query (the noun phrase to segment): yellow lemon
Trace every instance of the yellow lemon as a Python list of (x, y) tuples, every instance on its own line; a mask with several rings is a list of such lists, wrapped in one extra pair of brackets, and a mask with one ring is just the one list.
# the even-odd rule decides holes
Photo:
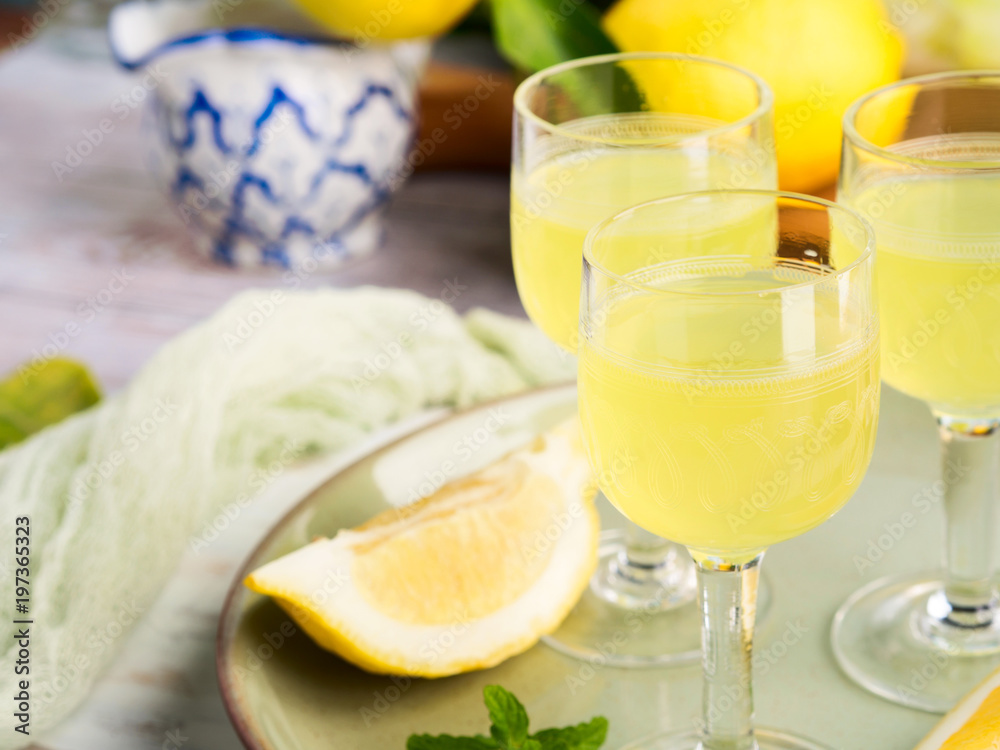
[(944, 717), (918, 746), (915, 750), (994, 750), (1000, 741), (1000, 671), (996, 671), (960, 702)]
[(336, 35), (351, 39), (358, 43), (367, 43), (373, 40), (397, 40), (442, 35), (461, 20), (471, 9), (477, 0), (295, 0), (301, 8)]
[(874, 88), (899, 78), (904, 52), (901, 37), (889, 23), (880, 0), (683, 0), (619, 0), (602, 19), (606, 32), (622, 51), (669, 51), (707, 56), (743, 66), (764, 78), (774, 91), (776, 144), (782, 188), (803, 191), (820, 188), (835, 181), (840, 158), (841, 118), (852, 101)]
[(431, 496), (408, 506), (387, 511), (355, 529), (341, 531), (332, 539), (320, 539), (253, 572), (244, 583), (252, 589), (271, 596), (322, 647), (371, 672), (436, 677), (490, 667), (529, 648), (560, 624), (586, 587), (595, 566), (599, 523), (592, 501), (595, 487), (583, 449), (577, 418), (479, 472), (446, 484)]

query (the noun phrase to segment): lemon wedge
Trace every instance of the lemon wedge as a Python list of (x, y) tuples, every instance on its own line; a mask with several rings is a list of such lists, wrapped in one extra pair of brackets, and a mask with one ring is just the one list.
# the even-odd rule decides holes
[(441, 677), (493, 666), (524, 651), (560, 624), (583, 592), (596, 565), (599, 522), (592, 500), (596, 489), (582, 445), (577, 417), (480, 471), (444, 485), (433, 494), (410, 505), (385, 511), (359, 527), (341, 531), (332, 539), (321, 539), (259, 568), (244, 580), (249, 589), (272, 596), (318, 645), (370, 672), (428, 677)]
[(1000, 745), (1000, 669), (989, 677), (958, 703), (934, 728), (914, 750), (992, 750)]

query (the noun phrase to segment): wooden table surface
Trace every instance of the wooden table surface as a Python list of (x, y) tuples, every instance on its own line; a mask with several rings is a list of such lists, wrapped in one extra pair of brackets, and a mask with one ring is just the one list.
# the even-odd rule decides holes
[[(74, 58), (58, 54), (44, 41), (0, 54), (0, 230), (0, 372), (11, 371), (51, 342), (60, 341), (70, 322), (80, 327), (62, 351), (87, 362), (107, 391), (119, 390), (163, 342), (211, 313), (238, 291), (251, 287), (286, 285), (281, 271), (241, 272), (208, 263), (194, 254), (183, 226), (142, 168), (144, 149), (138, 110), (121, 122), (85, 162), (60, 182), (51, 165), (108, 113), (112, 102), (135, 83), (107, 60)], [(208, 555), (186, 557), (171, 585), (126, 643), (123, 652), (82, 708), (64, 726), (42, 738), (41, 750), (154, 750), (176, 746), (191, 750), (236, 750), (241, 746), (223, 711), (214, 676), (214, 633), (221, 603), (238, 564), (288, 504), (351, 456), (342, 456), (280, 480), (257, 505)], [(415, 176), (401, 189), (388, 214), (386, 245), (372, 256), (338, 272), (308, 278), (303, 286), (372, 284), (413, 288), (436, 298), (452, 280), (468, 287), (454, 303), (461, 311), (478, 305), (520, 315), (509, 255), (508, 179), (496, 173), (434, 173)], [(92, 320), (79, 309), (106, 288), (116, 272), (132, 279)], [(356, 456), (389, 437), (388, 432), (351, 452)]]

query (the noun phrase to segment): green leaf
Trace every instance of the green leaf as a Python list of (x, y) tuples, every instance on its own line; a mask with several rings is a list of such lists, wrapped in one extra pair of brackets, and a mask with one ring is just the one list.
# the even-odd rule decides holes
[(540, 743), (541, 750), (598, 750), (604, 743), (608, 729), (608, 720), (603, 717), (595, 717), (589, 722), (570, 727), (546, 729), (534, 734), (533, 738)]
[[(617, 52), (617, 47), (601, 30), (599, 13), (588, 0), (492, 0), (494, 40), (501, 54), (517, 67), (528, 72), (534, 72), (568, 60)], [(646, 110), (645, 99), (624, 66), (583, 67), (559, 73), (558, 82), (550, 81), (550, 85), (560, 88), (564, 103), (570, 102), (573, 112), (571, 119), (617, 112), (637, 112)]]
[(497, 684), (484, 687), (484, 699), (489, 712), (489, 716), (492, 723), (490, 733), (500, 746), (512, 750), (519, 750), (526, 747), (524, 743), (528, 738), (528, 730), (529, 722), (526, 710), (514, 695)]
[(492, 724), (490, 729), (492, 738), (479, 735), (471, 737), (456, 737), (448, 735), (411, 735), (407, 741), (406, 750), (598, 750), (604, 742), (608, 728), (608, 721), (602, 717), (595, 717), (589, 722), (559, 729), (549, 729), (541, 731), (532, 736), (528, 735), (529, 720), (525, 708), (512, 693), (497, 685), (484, 687), (484, 697)]
[(564, 61), (592, 55), (613, 53), (618, 50), (601, 28), (599, 12), (586, 0), (492, 0), (494, 38), (499, 51), (514, 66), (526, 71), (534, 72)]
[(434, 736), (426, 734), (422, 735), (412, 735), (408, 738), (406, 746), (407, 750), (495, 750), (499, 747), (492, 739), (479, 735), (472, 737), (456, 737), (448, 735), (442, 735)]
[(58, 358), (47, 360), (37, 359), (23, 365), (18, 370), (0, 384), (0, 448), (16, 443), (47, 426), (54, 424), (77, 412), (85, 409), (99, 401), (100, 395), (92, 375), (84, 365), (70, 359)]

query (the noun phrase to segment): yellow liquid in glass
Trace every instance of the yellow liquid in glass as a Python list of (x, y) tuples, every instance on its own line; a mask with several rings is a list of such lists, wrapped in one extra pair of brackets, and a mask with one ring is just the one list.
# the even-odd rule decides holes
[[(776, 185), (775, 166), (771, 156), (762, 152), (741, 158), (700, 148), (649, 147), (630, 145), (626, 148), (604, 148), (563, 153), (545, 162), (530, 174), (515, 177), (512, 186), (511, 230), (514, 269), (520, 298), (530, 318), (554, 341), (565, 349), (576, 352), (579, 341), (579, 304), (584, 236), (595, 224), (628, 207), (662, 197), (685, 192), (728, 187), (773, 189)], [(652, 118), (651, 122), (633, 122), (618, 116), (605, 122), (618, 133), (629, 134), (631, 124), (641, 133), (677, 132), (690, 134), (705, 126), (704, 122), (674, 118)], [(590, 121), (577, 127), (605, 133)]]
[(698, 268), (695, 262), (679, 273), (674, 265), (656, 286), (700, 292), (768, 291), (738, 306), (707, 297), (637, 293), (606, 301), (589, 318), (599, 320), (582, 346), (578, 380), (580, 405), (587, 447), (602, 490), (622, 513), (642, 527), (705, 554), (724, 554), (728, 560), (741, 559), (820, 524), (841, 507), (854, 492), (869, 462), (876, 431), (879, 387), (876, 333), (853, 310), (841, 308), (836, 283), (787, 290), (778, 296), (772, 290), (815, 277), (807, 271), (763, 270), (742, 263)]
[(882, 182), (861, 193), (852, 203), (871, 220), (876, 233), (879, 300), (882, 325), (883, 376), (890, 385), (953, 416), (984, 417), (1000, 415), (1000, 174), (910, 179)]

